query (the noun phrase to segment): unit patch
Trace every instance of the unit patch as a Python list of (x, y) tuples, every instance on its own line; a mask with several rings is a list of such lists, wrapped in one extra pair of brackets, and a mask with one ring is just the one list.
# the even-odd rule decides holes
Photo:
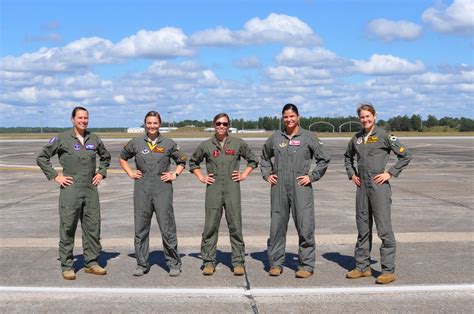
[(152, 151), (155, 153), (163, 153), (165, 152), (165, 148), (164, 147), (160, 147), (156, 146), (157, 147), (154, 147)]
[(369, 136), (367, 140), (367, 143), (377, 143), (378, 141), (378, 137), (376, 136)]
[(86, 144), (85, 147), (86, 150), (94, 150), (96, 147), (96, 145), (94, 144)]
[(405, 149), (402, 145), (402, 147), (400, 147), (399, 152), (402, 153), (406, 150)]
[(300, 141), (298, 140), (290, 140), (289, 143), (290, 146), (298, 146), (300, 145)]
[(287, 146), (287, 143), (285, 142), (283, 142), (278, 145), (280, 146), (278, 147), (283, 148)]
[(75, 148), (73, 149), (77, 151), (81, 149), (81, 145), (80, 144), (76, 144), (72, 147)]
[(150, 152), (147, 148), (143, 148), (142, 153), (143, 154), (148, 154)]
[(358, 144), (362, 144), (363, 140), (362, 136), (361, 138), (360, 136), (358, 139), (357, 137), (356, 144), (360, 145)]
[(390, 138), (391, 141), (396, 141), (397, 139), (397, 137), (393, 135), (391, 135)]
[(219, 157), (220, 155), (220, 151), (218, 150), (214, 150), (212, 153), (213, 157)]
[(235, 155), (235, 150), (231, 149), (226, 149), (225, 151), (225, 155), (233, 155), (231, 156)]

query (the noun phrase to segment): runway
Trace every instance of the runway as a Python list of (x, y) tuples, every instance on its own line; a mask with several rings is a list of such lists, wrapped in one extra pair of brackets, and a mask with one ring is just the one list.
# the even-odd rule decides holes
[[(118, 156), (127, 139), (103, 139), (112, 156), (112, 164), (108, 176), (100, 187), (103, 254), (102, 261), (110, 273), (102, 278), (83, 273), (80, 229), (76, 236), (76, 265), (78, 280), (68, 283), (61, 278), (57, 259), (58, 219), (57, 211), (59, 191), (55, 183), (48, 181), (35, 165), (36, 154), (47, 141), (0, 141), (0, 200), (1, 266), (3, 270), (0, 276), (0, 301), (4, 306), (0, 311), (37, 311), (60, 312), (66, 309), (64, 302), (72, 302), (77, 312), (101, 309), (107, 312), (224, 312), (271, 313), (296, 312), (366, 312), (372, 309), (377, 312), (445, 312), (470, 313), (473, 305), (474, 274), (472, 270), (474, 222), (474, 137), (419, 137), (400, 139), (414, 154), (412, 162), (399, 178), (391, 179), (393, 194), (392, 219), (398, 243), (397, 260), (397, 281), (387, 286), (374, 286), (375, 277), (352, 280), (344, 279), (344, 273), (353, 267), (353, 248), (357, 236), (354, 216), (355, 188), (347, 178), (343, 165), (343, 153), (349, 139), (322, 138), (332, 158), (329, 169), (324, 178), (314, 185), (317, 256), (315, 275), (303, 281), (293, 277), (297, 262), (297, 238), (293, 222), (289, 224), (286, 263), (283, 275), (274, 279), (267, 275), (266, 241), (270, 224), (269, 185), (262, 180), (258, 169), (241, 184), (244, 234), (247, 250), (245, 277), (234, 277), (231, 272), (229, 240), (225, 219), (221, 221), (217, 273), (211, 277), (203, 277), (200, 272), (199, 244), (204, 221), (204, 186), (190, 173), (183, 174), (174, 184), (174, 205), (178, 231), (178, 239), (183, 261), (183, 274), (173, 279), (167, 275), (157, 223), (153, 221), (151, 239), (151, 272), (140, 279), (131, 276), (135, 263), (133, 245), (133, 208), (132, 204), (133, 182), (118, 167)], [(185, 153), (190, 156), (200, 140), (176, 139)], [(380, 271), (378, 242), (374, 241), (372, 253), (374, 276)], [(255, 155), (259, 155), (264, 139), (247, 139)], [(86, 296), (91, 295), (96, 295), (93, 302)], [(153, 298), (144, 292), (152, 291)]]

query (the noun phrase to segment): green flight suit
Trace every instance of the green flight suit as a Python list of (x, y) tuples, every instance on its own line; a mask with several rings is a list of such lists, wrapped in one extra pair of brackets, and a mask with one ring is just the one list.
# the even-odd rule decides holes
[[(54, 179), (58, 174), (52, 165), (50, 159), (57, 154), (65, 176), (73, 177), (73, 184), (66, 187), (60, 187), (59, 206), (60, 230), (59, 253), (62, 271), (73, 269), (73, 252), (75, 233), (79, 219), (81, 220), (83, 251), (85, 262), (85, 267), (89, 267), (98, 263), (98, 259), (101, 251), (100, 236), (100, 207), (97, 187), (91, 183), (96, 173), (101, 173), (105, 179), (110, 162), (111, 156), (98, 136), (86, 131), (84, 139), (84, 145), (77, 139), (73, 129), (61, 133), (56, 137), (51, 138), (48, 144), (42, 149), (37, 158), (37, 163), (49, 180)], [(96, 172), (96, 154), (100, 159), (99, 168)]]
[(202, 234), (201, 250), (204, 266), (210, 265), (215, 267), (216, 261), (216, 250), (219, 226), (222, 215), (223, 207), (225, 210), (225, 214), (229, 230), (232, 250), (232, 266), (244, 266), (245, 258), (245, 249), (242, 231), (241, 204), (240, 183), (232, 181), (232, 172), (235, 170), (239, 171), (240, 159), (243, 158), (248, 162), (248, 166), (254, 168), (258, 167), (258, 160), (252, 152), (249, 147), (242, 139), (228, 136), (224, 146), (222, 148), (215, 136), (199, 144), (190, 161), (190, 171), (194, 172), (195, 169), (200, 169), (201, 163), (205, 158), (207, 173), (214, 175), (215, 182), (211, 185), (207, 185), (206, 189), (205, 206), (206, 209), (204, 230)]
[(168, 173), (172, 159), (179, 165), (185, 166), (187, 158), (179, 149), (178, 145), (171, 139), (165, 137), (160, 134), (157, 138), (154, 148), (147, 135), (131, 139), (121, 152), (120, 158), (124, 160), (135, 158), (136, 169), (142, 171), (142, 178), (135, 180), (134, 185), (134, 214), (135, 236), (134, 242), (136, 255), (137, 265), (145, 271), (149, 270), (149, 235), (153, 213), (155, 213), (160, 230), (167, 266), (171, 269), (180, 269), (182, 264), (178, 248), (176, 225), (173, 206), (173, 187), (171, 181), (163, 182), (160, 178), (164, 171)]
[[(396, 243), (391, 221), (391, 189), (389, 181), (381, 185), (377, 184), (372, 180), (375, 176), (384, 172), (392, 150), (398, 158), (397, 162), (387, 170), (395, 178), (408, 165), (411, 159), (411, 152), (393, 135), (389, 136), (387, 132), (376, 126), (372, 133), (364, 140), (367, 134), (363, 131), (358, 132), (350, 141), (344, 155), (345, 159), (345, 167), (350, 180), (354, 174), (359, 176), (361, 183), (356, 192), (356, 220), (358, 235), (355, 251), (356, 268), (364, 272), (370, 265), (370, 254), (372, 246), (372, 232), (373, 220), (375, 220), (378, 235), (382, 242), (380, 250), (382, 273), (391, 273), (395, 272), (395, 263)], [(355, 157), (357, 161), (357, 170), (355, 166)]]
[[(291, 140), (284, 131), (277, 131), (265, 142), (260, 160), (261, 170), (264, 180), (268, 180), (269, 175), (275, 174), (278, 178), (277, 183), (271, 187), (271, 221), (270, 236), (268, 242), (268, 254), (271, 267), (281, 267), (285, 260), (286, 236), (290, 210), (298, 233), (299, 241), (299, 268), (313, 273), (315, 261), (315, 242), (314, 231), (315, 227), (314, 208), (314, 197), (312, 185), (302, 186), (298, 184), (297, 177), (308, 175), (311, 182), (320, 180), (329, 166), (330, 158), (321, 141), (310, 132), (301, 128)], [(310, 171), (313, 158), (316, 160), (316, 167)]]

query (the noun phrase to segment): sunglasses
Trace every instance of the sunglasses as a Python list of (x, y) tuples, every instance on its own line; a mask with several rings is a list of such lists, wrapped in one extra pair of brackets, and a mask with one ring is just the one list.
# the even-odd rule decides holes
[(226, 127), (230, 124), (227, 122), (217, 122), (216, 121), (215, 126), (222, 126)]

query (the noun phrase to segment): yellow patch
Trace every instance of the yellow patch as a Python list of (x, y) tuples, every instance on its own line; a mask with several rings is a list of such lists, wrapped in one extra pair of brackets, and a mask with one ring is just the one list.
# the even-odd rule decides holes
[(400, 151), (399, 149), (400, 153), (402, 153), (406, 150), (405, 149), (404, 147), (400, 147)]
[(186, 161), (187, 160), (186, 156), (182, 156), (181, 159), (182, 161)]
[(371, 136), (367, 139), (367, 143), (377, 143), (378, 141), (378, 137), (376, 136)]
[(283, 148), (287, 146), (287, 143), (285, 142), (283, 142), (279, 144), (279, 147)]
[(158, 153), (163, 153), (165, 152), (165, 148), (163, 147), (155, 147), (153, 150), (153, 152)]

